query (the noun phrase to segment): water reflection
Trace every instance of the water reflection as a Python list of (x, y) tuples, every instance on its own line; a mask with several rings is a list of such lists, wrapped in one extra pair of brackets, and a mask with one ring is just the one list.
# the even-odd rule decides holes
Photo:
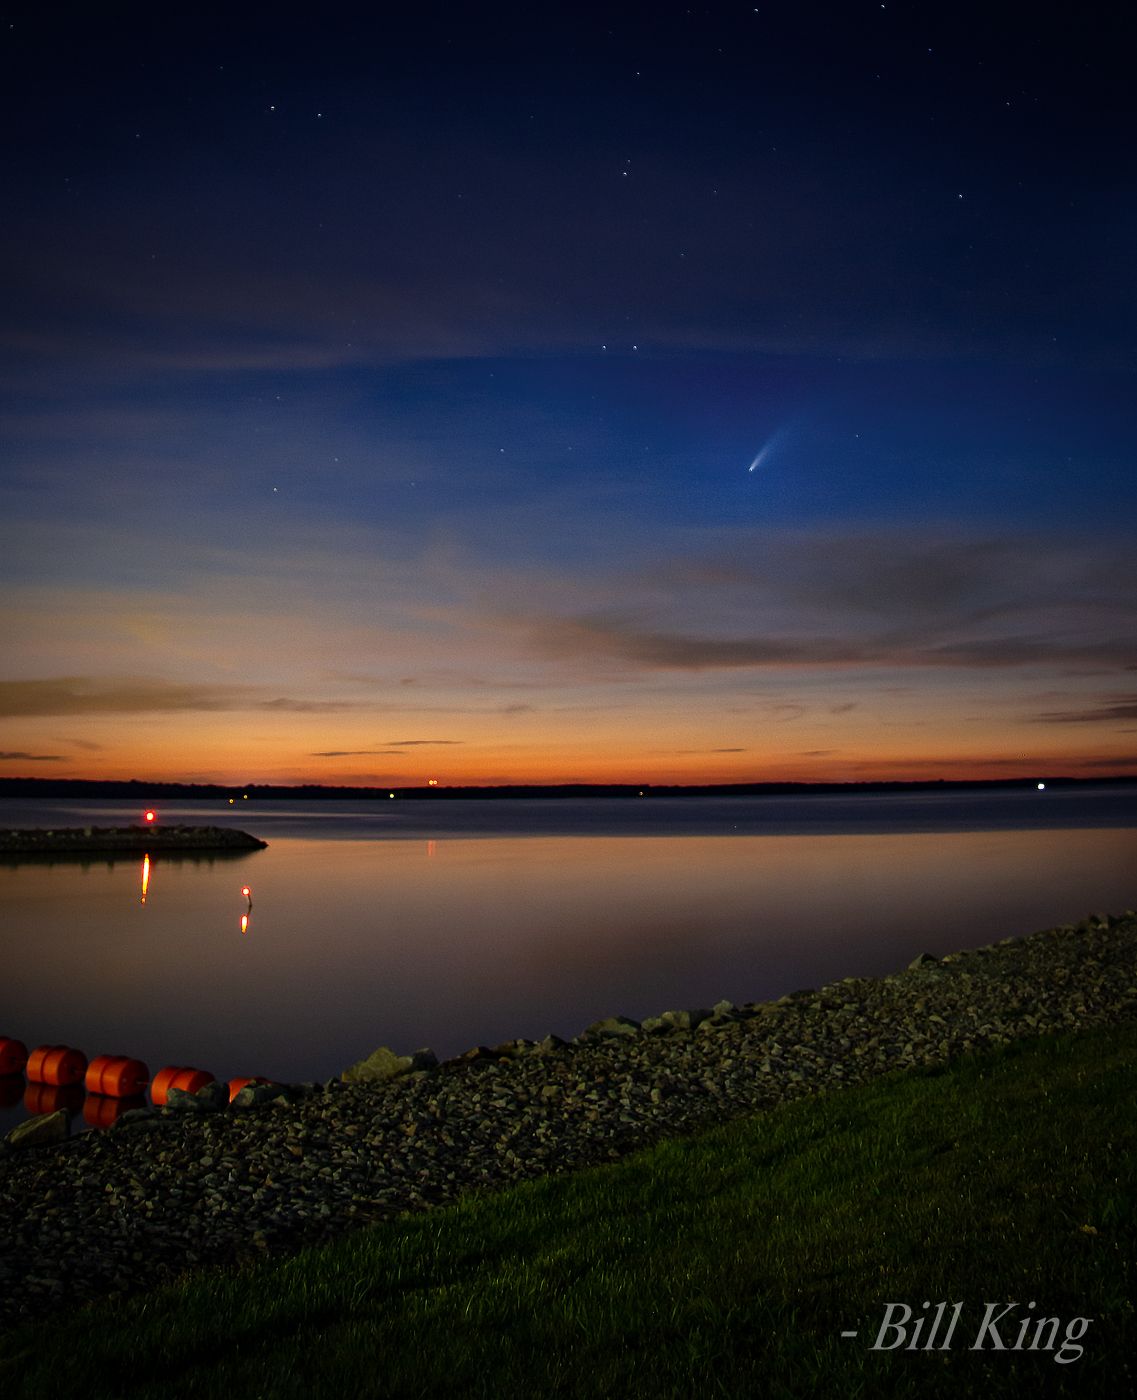
[(23, 1097), (24, 1108), (29, 1116), (54, 1112), (60, 1109), (66, 1109), (73, 1114), (83, 1105), (85, 1094), (83, 1083), (76, 1083), (57, 1085), (34, 1082), (28, 1082)]
[(125, 1112), (131, 1109), (145, 1107), (146, 1099), (141, 1095), (119, 1098), (98, 1094), (88, 1094), (83, 1105), (83, 1121), (88, 1127), (102, 1129), (109, 1127)]
[(150, 857), (147, 853), (142, 861), (141, 884), (141, 903), (146, 904), (150, 877)]
[[(152, 1064), (208, 1064), (221, 1076), (252, 1071), (282, 1080), (326, 1079), (382, 1043), (404, 1051), (429, 1044), (441, 1057), (515, 1036), (573, 1035), (598, 1016), (620, 1012), (639, 1018), (670, 1008), (764, 999), (848, 975), (879, 975), (904, 966), (921, 952), (941, 953), (1132, 905), (1137, 831), (1106, 829), (785, 836), (429, 838), (428, 842), (277, 839), (255, 856), (259, 911), (272, 937), (251, 939), (251, 883), (237, 887), (227, 860), (161, 859), (161, 899), (140, 908), (138, 859), (88, 868), (58, 863), (45, 881), (41, 870), (0, 865), (0, 898), (6, 929), (5, 975), (0, 986), (0, 1031), (33, 1043), (123, 1047)], [(234, 911), (242, 936), (232, 944)]]
[[(74, 852), (59, 851), (47, 853), (0, 854), (0, 870), (33, 867), (39, 869), (77, 869), (84, 873), (97, 869), (113, 870), (118, 864), (129, 863), (133, 868), (137, 858), (135, 853), (104, 852), (85, 854)], [(230, 864), (256, 858), (259, 852), (255, 850), (220, 850), (188, 852), (169, 851), (155, 854), (150, 858), (151, 869), (156, 870), (158, 866), (188, 863), (198, 865)]]

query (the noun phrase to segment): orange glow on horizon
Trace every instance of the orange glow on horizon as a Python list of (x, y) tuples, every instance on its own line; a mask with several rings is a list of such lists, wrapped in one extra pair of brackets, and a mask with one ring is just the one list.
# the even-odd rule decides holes
[[(841, 691), (825, 691), (792, 704), (739, 697), (730, 709), (692, 696), (690, 702), (647, 694), (582, 715), (543, 714), (538, 707), (506, 718), (456, 705), (453, 716), (426, 726), (412, 709), (386, 722), (418, 743), (448, 743), (446, 780), (413, 775), (415, 749), (379, 748), (354, 716), (273, 713), (247, 724), (231, 715), (196, 714), (192, 725), (165, 715), (142, 724), (95, 720), (82, 737), (95, 747), (53, 767), (53, 778), (218, 785), (223, 806), (251, 800), (247, 784), (370, 788), (387, 800), (402, 798), (409, 790), (489, 786), (620, 784), (642, 789), (670, 785), (1022, 779), (1035, 782), (1055, 777), (1137, 776), (1137, 750), (1127, 754), (1125, 735), (1019, 720), (1019, 707), (1003, 697), (983, 717), (964, 727), (958, 696), (907, 692), (834, 705)], [(30, 726), (20, 745), (30, 750), (54, 742), (48, 720), (39, 735)], [(161, 814), (147, 807), (142, 824), (155, 827)]]
[[(591, 754), (511, 758), (492, 752), (470, 754), (462, 770), (449, 777), (447, 787), (623, 785), (649, 790), (653, 787), (777, 783), (842, 783), (1020, 779), (1037, 782), (1040, 776), (1084, 779), (1137, 776), (1137, 757), (1111, 759), (1107, 751), (1038, 748), (1024, 753), (1021, 746), (1008, 745), (1009, 752), (956, 752), (850, 751), (822, 758), (804, 754), (743, 755), (720, 761), (677, 758), (669, 761), (647, 754), (638, 762), (635, 754), (597, 750)], [(60, 766), (54, 777), (87, 781), (136, 781), (218, 785), (231, 783), (236, 765), (228, 754), (194, 756), (197, 762), (173, 763), (164, 751), (160, 756), (138, 753), (126, 759)], [(236, 771), (257, 785), (374, 789), (377, 795), (392, 799), (400, 795), (389, 787), (390, 774), (354, 771), (338, 773), (326, 765), (295, 763), (288, 752), (266, 756), (253, 774), (245, 763)], [(399, 783), (401, 793), (420, 787), (442, 791), (438, 782)], [(157, 813), (145, 825), (156, 825)]]

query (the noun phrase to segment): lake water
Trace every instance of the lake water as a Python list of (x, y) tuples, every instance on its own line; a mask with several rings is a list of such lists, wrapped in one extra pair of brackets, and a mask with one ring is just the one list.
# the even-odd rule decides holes
[[(640, 1018), (671, 1008), (762, 1000), (850, 975), (880, 975), (901, 968), (923, 951), (939, 954), (1137, 904), (1137, 789), (1137, 784), (1095, 789), (805, 797), (333, 803), (178, 803), (158, 808), (162, 821), (237, 825), (269, 841), (268, 849), (236, 857), (151, 860), (144, 880), (143, 859), (0, 863), (0, 1035), (142, 1058), (153, 1072), (168, 1063), (285, 1080), (325, 1079), (384, 1043), (402, 1052), (429, 1044), (441, 1057), (515, 1036), (574, 1035), (593, 1019), (617, 1012)], [(0, 826), (111, 826), (139, 820), (137, 805), (0, 802)], [(0, 1080), (0, 1131), (27, 1112), (23, 1082)]]

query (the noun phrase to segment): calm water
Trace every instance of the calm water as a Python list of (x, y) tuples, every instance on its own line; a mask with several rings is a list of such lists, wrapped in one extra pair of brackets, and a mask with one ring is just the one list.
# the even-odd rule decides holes
[[(353, 804), (242, 804), (241, 811), (198, 803), (159, 809), (164, 820), (239, 824), (270, 841), (269, 849), (240, 857), (151, 861), (144, 902), (142, 860), (0, 864), (0, 1035), (143, 1058), (153, 1072), (165, 1064), (199, 1065), (220, 1077), (257, 1073), (286, 1080), (328, 1078), (381, 1043), (403, 1051), (429, 1044), (441, 1056), (515, 1036), (573, 1035), (598, 1016), (619, 1012), (640, 1018), (673, 1007), (765, 999), (848, 975), (879, 975), (903, 966), (920, 952), (942, 953), (1137, 903), (1137, 792), (1137, 786), (1096, 791), (796, 798)], [(138, 819), (137, 807), (0, 803), (0, 826), (116, 824)], [(24, 1113), (22, 1082), (0, 1083), (0, 1129)]]

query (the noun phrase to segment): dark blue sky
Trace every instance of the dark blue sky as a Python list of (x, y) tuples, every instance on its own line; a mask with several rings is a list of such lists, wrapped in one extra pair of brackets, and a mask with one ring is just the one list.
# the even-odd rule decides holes
[[(423, 749), (445, 741), (449, 779), (736, 778), (1135, 770), (1137, 607), (1129, 566), (1137, 523), (1132, 25), (1119, 5), (1052, 14), (1002, 6), (877, 3), (569, 6), (328, 6), (303, 18), (270, 6), (0, 8), (3, 220), (3, 578), (16, 606), (0, 684), (2, 771), (409, 781)], [(390, 726), (421, 741), (391, 753)]]

